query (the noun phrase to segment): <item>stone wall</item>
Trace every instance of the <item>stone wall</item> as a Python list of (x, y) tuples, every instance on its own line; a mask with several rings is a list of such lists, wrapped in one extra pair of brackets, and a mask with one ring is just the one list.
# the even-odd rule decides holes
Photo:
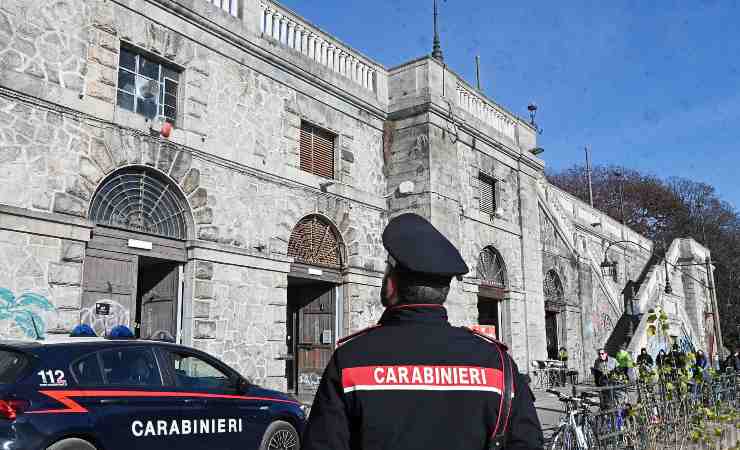
[(0, 323), (0, 335), (9, 338), (36, 338), (37, 334), (46, 335), (68, 333), (79, 320), (81, 301), (82, 267), (85, 251), (85, 241), (89, 240), (90, 226), (82, 221), (71, 220), (48, 223), (49, 215), (30, 213), (23, 209), (0, 205)]

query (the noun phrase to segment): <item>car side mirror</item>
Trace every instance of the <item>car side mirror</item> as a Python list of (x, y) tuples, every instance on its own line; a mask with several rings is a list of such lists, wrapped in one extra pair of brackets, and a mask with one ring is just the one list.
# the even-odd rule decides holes
[(237, 391), (240, 393), (244, 393), (248, 392), (249, 388), (251, 385), (247, 379), (240, 377), (237, 381)]

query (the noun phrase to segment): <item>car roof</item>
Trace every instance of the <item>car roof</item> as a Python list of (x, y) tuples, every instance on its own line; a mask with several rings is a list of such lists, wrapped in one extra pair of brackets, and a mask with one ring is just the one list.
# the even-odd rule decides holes
[(0, 340), (0, 346), (11, 347), (22, 349), (28, 349), (53, 346), (105, 344), (106, 345), (130, 345), (134, 344), (159, 345), (181, 346), (177, 344), (164, 341), (140, 339), (111, 339), (103, 337), (82, 337), (58, 336), (48, 340)]

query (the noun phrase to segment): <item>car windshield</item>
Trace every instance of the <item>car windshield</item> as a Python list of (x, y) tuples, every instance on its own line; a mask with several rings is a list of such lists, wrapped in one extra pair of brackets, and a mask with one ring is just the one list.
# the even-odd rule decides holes
[(16, 382), (29, 364), (29, 358), (25, 355), (19, 352), (8, 350), (0, 350), (0, 384), (10, 384)]

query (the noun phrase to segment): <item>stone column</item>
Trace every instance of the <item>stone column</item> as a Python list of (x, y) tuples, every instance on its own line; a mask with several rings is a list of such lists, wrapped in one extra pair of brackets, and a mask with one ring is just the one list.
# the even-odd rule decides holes
[(308, 49), (307, 54), (310, 58), (315, 59), (315, 46), (316, 48), (315, 35), (312, 33), (310, 33), (307, 38), (308, 45)]
[(291, 21), (288, 21), (287, 28), (288, 26), (287, 35), (287, 44), (290, 48), (294, 49), (295, 47), (295, 23)]
[(276, 12), (273, 14), (272, 27), (272, 37), (277, 40), (279, 40), (279, 35), (280, 29), (279, 31), (281, 15)]
[(334, 59), (335, 50), (335, 46), (328, 43), (327, 48), (327, 62), (326, 64), (330, 70), (335, 70)]
[(298, 43), (299, 51), (304, 54), (308, 54), (308, 42), (307, 33), (305, 29), (300, 24), (298, 28), (299, 32), (299, 39), (300, 39)]
[(264, 11), (263, 24), (263, 33), (266, 33), (271, 36), (273, 24), (273, 13), (272, 9), (268, 8), (267, 7)]

